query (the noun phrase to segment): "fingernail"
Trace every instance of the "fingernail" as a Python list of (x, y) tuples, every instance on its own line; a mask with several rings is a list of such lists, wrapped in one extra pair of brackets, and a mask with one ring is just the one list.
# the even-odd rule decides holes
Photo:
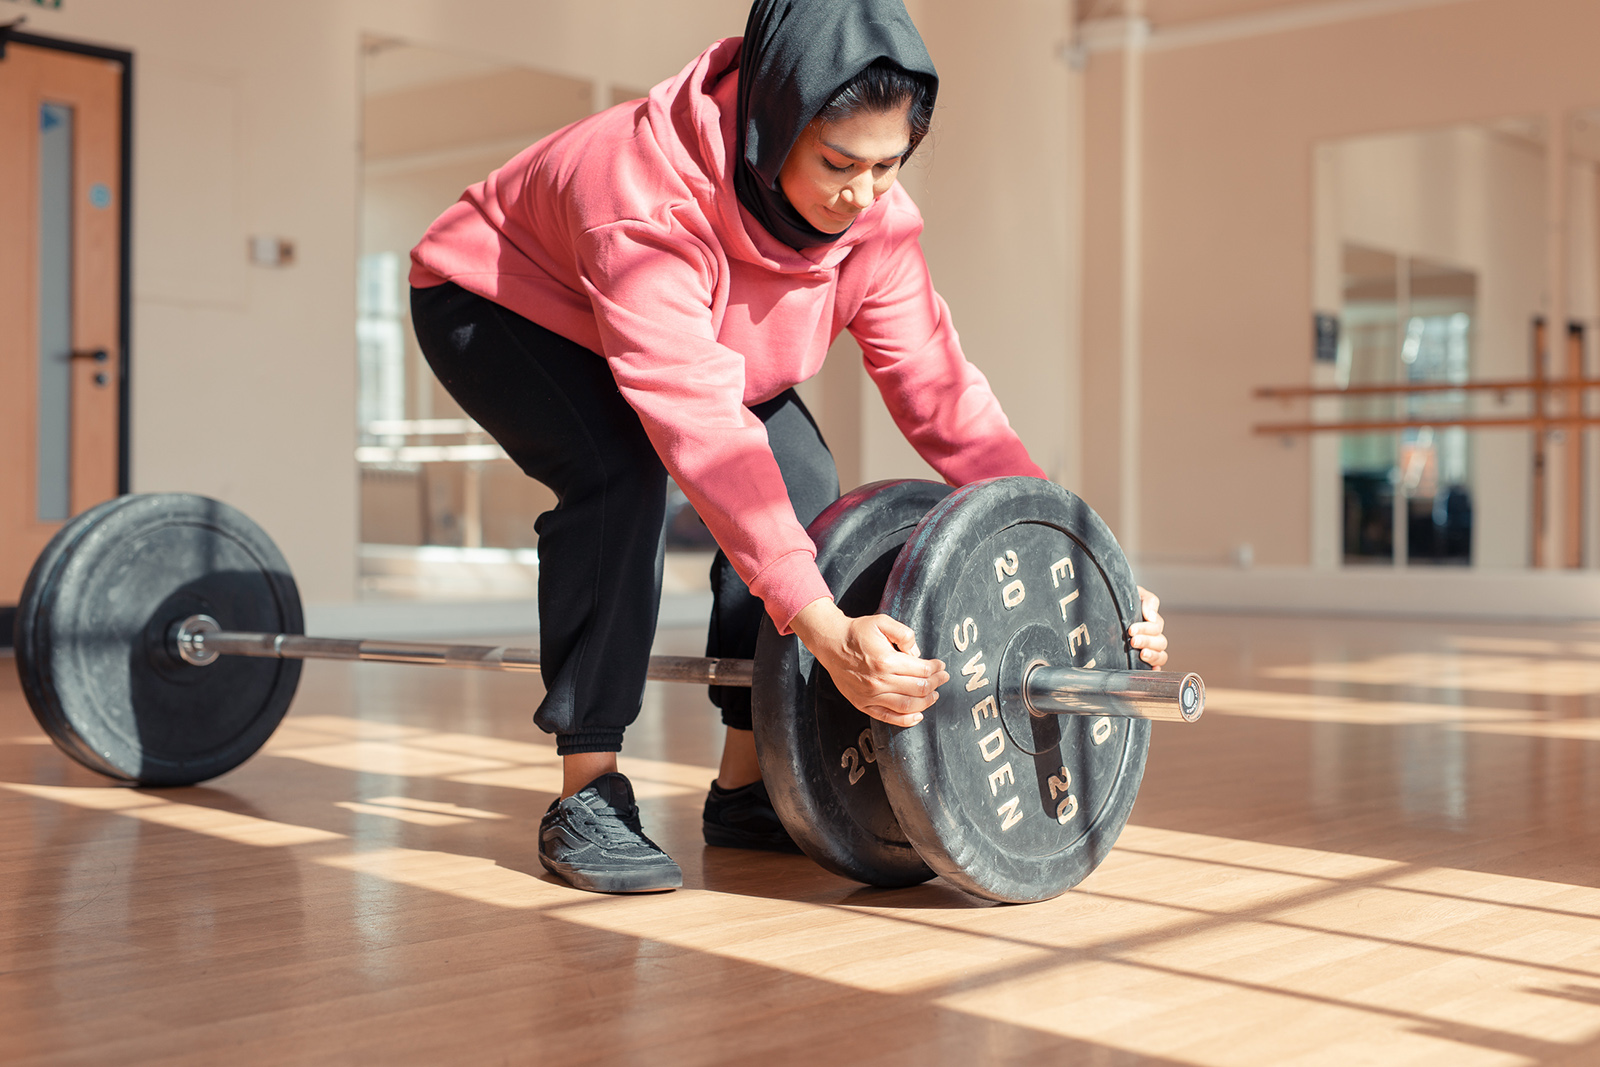
[(908, 651), (907, 653), (915, 658), (921, 658), (920, 649), (914, 643)]
[(912, 720), (911, 725), (919, 724), (923, 720), (923, 716), (920, 714), (915, 714)]

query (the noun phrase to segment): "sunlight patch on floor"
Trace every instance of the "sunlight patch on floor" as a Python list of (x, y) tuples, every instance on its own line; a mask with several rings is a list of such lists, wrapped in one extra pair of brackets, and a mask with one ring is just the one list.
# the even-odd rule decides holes
[(1374, 685), (1473, 690), (1487, 692), (1566, 696), (1600, 693), (1600, 660), (1501, 655), (1490, 654), (1486, 651), (1475, 654), (1416, 652), (1380, 656), (1354, 662), (1336, 661), (1288, 665), (1262, 669), (1262, 676), (1275, 679)]
[(490, 859), (451, 853), (403, 848), (389, 848), (319, 856), (314, 861), (321, 865), (381, 879), (387, 882), (430, 891), (473, 902), (511, 909), (540, 908), (570, 900), (576, 890), (532, 875), (500, 866)]
[(37, 799), (79, 808), (123, 815), (151, 823), (254, 847), (281, 847), (344, 839), (344, 835), (315, 828), (280, 822), (209, 807), (172, 801), (162, 796), (117, 786), (71, 787), (0, 782), (0, 787)]
[[(552, 915), (583, 926), (660, 942), (741, 962), (762, 965), (867, 991), (904, 994), (936, 989), (957, 978), (973, 979), (989, 970), (1047, 957), (1047, 949), (953, 929), (940, 930), (932, 945), (920, 938), (915, 949), (904, 948), (906, 927), (883, 909), (867, 910), (789, 900), (680, 889), (675, 893), (633, 898), (595, 898), (559, 908)], [(848, 953), (837, 950), (841, 943), (850, 945)]]
[[(1600, 890), (1304, 848), (1131, 826), (1107, 862), (1077, 889), (1053, 900), (1014, 908), (946, 909), (890, 906), (888, 895), (869, 906), (797, 902), (690, 892), (630, 901), (599, 899), (556, 908), (551, 914), (565, 920), (874, 992), (936, 994), (941, 1007), (1145, 1055), (1216, 1067), (1239, 1063), (1350, 1064), (1381, 1048), (1386, 1061), (1481, 1065), (1532, 1062), (1600, 1035), (1600, 994), (1586, 995), (1600, 979)], [(1268, 1034), (1259, 1027), (1262, 1018), (1279, 1020)]]
[[(552, 744), (536, 744), (473, 734), (435, 731), (331, 716), (305, 716), (288, 719), (265, 748), (265, 754), (361, 774), (441, 779), (460, 784), (502, 787), (552, 795), (559, 794), (562, 784), (561, 761)], [(619, 759), (619, 769), (632, 781), (639, 799), (681, 796), (706, 790), (717, 771), (709, 766), (625, 756)]]
[(1365, 725), (1440, 724), (1468, 732), (1579, 740), (1600, 740), (1600, 718), (1556, 719), (1543, 712), (1506, 708), (1467, 707), (1455, 704), (1376, 700), (1329, 694), (1310, 694), (1207, 687), (1206, 714), (1296, 721)]

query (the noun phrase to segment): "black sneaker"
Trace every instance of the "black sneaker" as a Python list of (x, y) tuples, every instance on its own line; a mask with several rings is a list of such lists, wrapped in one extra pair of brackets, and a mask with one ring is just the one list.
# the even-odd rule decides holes
[(786, 831), (773, 807), (764, 782), (758, 781), (730, 791), (713, 782), (704, 804), (703, 831), (706, 843), (715, 846), (797, 853), (802, 852)]
[(643, 833), (630, 782), (621, 773), (611, 772), (598, 777), (573, 796), (554, 801), (540, 822), (539, 858), (543, 866), (578, 889), (603, 893), (632, 893), (671, 890), (682, 886), (681, 868)]

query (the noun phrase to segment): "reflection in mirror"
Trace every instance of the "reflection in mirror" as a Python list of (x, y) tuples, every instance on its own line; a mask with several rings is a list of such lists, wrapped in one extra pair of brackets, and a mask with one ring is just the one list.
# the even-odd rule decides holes
[(473, 185), (535, 141), (596, 109), (643, 95), (631, 90), (536, 70), (510, 61), (370, 36), (362, 42), (362, 213), (357, 285), (358, 463), (361, 474), (361, 584), (365, 596), (533, 597), (536, 577), (535, 518), (554, 504), (553, 493), (524, 475), (437, 384), (417, 345), (409, 321), (409, 252), (436, 217)]
[[(1568, 188), (1563, 263), (1568, 277), (1566, 282), (1568, 331), (1559, 363), (1551, 368), (1553, 376), (1594, 380), (1600, 376), (1600, 107), (1576, 110), (1569, 118), (1566, 150)], [(1551, 530), (1545, 539), (1559, 566), (1600, 568), (1600, 432), (1592, 425), (1569, 427), (1558, 436), (1561, 453), (1560, 531)], [(1557, 394), (1557, 405), (1564, 413), (1592, 418), (1600, 417), (1600, 389), (1591, 388), (1579, 393)]]
[[(1338, 372), (1341, 386), (1393, 383), (1398, 351), (1397, 321), (1399, 293), (1397, 256), (1357, 245), (1347, 245), (1343, 253), (1344, 285)], [(1393, 560), (1395, 540), (1393, 503), (1397, 452), (1392, 434), (1344, 434), (1339, 445), (1343, 486), (1343, 550), (1345, 563)], [(1345, 418), (1366, 420), (1388, 417), (1391, 404), (1388, 397), (1357, 397), (1345, 401)]]
[[(1344, 555), (1346, 563), (1391, 562), (1399, 551), (1409, 563), (1470, 563), (1472, 514), (1469, 439), (1464, 427), (1423, 425), (1391, 433), (1344, 434), (1341, 445), (1344, 504)], [(1472, 272), (1356, 245), (1344, 247), (1344, 297), (1338, 375), (1341, 386), (1467, 382), (1470, 372), (1470, 346), (1477, 282)], [(1356, 397), (1345, 401), (1345, 420), (1442, 420), (1466, 415), (1465, 393), (1453, 391)], [(1397, 514), (1394, 503), (1397, 494), (1406, 504)]]
[[(1322, 384), (1362, 392), (1334, 402), (1344, 411), (1323, 410), (1324, 418), (1384, 424), (1371, 432), (1344, 432), (1313, 477), (1337, 482), (1342, 502), (1332, 564), (1525, 566), (1532, 560), (1533, 389), (1477, 390), (1447, 388), (1476, 381), (1528, 379), (1531, 324), (1545, 309), (1547, 183), (1541, 122), (1533, 119), (1356, 137), (1317, 146), (1316, 163), (1317, 250), (1314, 285), (1319, 310), (1337, 311), (1340, 327), (1337, 361)], [(1516, 428), (1448, 425), (1483, 418), (1517, 420)]]

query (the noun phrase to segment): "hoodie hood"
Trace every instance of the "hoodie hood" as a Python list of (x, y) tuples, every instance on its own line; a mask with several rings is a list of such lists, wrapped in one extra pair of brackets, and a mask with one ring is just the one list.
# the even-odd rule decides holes
[[(707, 219), (714, 222), (723, 251), (738, 260), (754, 263), (781, 273), (803, 273), (835, 267), (856, 246), (874, 234), (890, 210), (904, 210), (915, 216), (915, 207), (898, 183), (864, 212), (840, 235), (822, 235), (824, 240), (797, 246), (777, 238), (736, 192), (737, 123), (742, 38), (725, 38), (712, 45), (675, 77), (654, 87), (645, 103), (644, 117), (652, 131), (652, 138)], [(786, 148), (772, 173), (781, 168)], [(805, 127), (803, 122), (796, 127), (795, 136)]]
[(795, 249), (832, 243), (841, 237), (815, 229), (793, 208), (777, 184), (781, 167), (803, 130), (842, 87), (879, 59), (888, 59), (906, 71), (927, 77), (936, 96), (938, 79), (933, 63), (901, 0), (756, 0), (748, 18), (739, 65), (736, 151), (741, 162), (732, 175), (739, 200), (769, 233)]

